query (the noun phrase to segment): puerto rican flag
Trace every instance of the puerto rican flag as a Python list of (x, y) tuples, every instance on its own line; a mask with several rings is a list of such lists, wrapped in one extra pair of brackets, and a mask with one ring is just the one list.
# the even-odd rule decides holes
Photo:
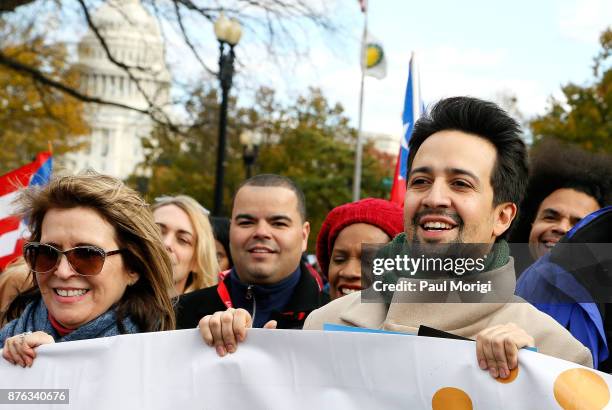
[(409, 155), (408, 143), (411, 137), (414, 128), (414, 124), (425, 110), (421, 95), (419, 73), (414, 51), (410, 59), (408, 79), (405, 95), (404, 107), (402, 119), (403, 121), (403, 134), (400, 143), (400, 148), (397, 159), (391, 194), (390, 201), (403, 206), (406, 191), (407, 167), (407, 163)]
[(14, 216), (14, 210), (12, 203), (16, 198), (20, 188), (36, 185), (43, 185), (49, 182), (52, 171), (52, 154), (49, 152), (44, 152), (37, 155), (35, 161), (1, 176), (0, 177), (0, 272), (4, 269), (6, 265), (21, 255), (24, 241), (24, 236), (28, 233), (26, 225), (19, 217)]

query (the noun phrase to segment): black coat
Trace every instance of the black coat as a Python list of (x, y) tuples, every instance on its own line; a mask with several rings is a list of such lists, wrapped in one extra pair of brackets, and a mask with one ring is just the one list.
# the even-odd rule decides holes
[[(301, 329), (307, 316), (312, 311), (324, 305), (329, 301), (329, 297), (322, 289), (322, 282), (317, 273), (302, 263), (300, 278), (288, 303), (281, 311), (273, 311), (269, 320), (277, 320), (277, 329)], [(201, 318), (219, 311), (224, 311), (227, 307), (219, 294), (224, 294), (226, 298), (231, 294), (230, 290), (231, 284), (229, 273), (220, 284), (185, 294), (180, 297), (175, 307), (177, 322), (177, 329), (196, 328)], [(225, 287), (226, 292), (222, 292)]]

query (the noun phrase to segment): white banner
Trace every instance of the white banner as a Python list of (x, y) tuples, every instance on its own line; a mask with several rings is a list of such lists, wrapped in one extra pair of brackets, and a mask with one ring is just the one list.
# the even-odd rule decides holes
[(32, 368), (20, 368), (0, 359), (0, 389), (69, 389), (69, 405), (16, 404), (0, 405), (0, 409), (82, 409), (89, 410), (180, 409), (428, 409), (448, 409), (451, 402), (455, 409), (536, 409), (571, 408), (572, 403), (581, 403), (587, 408), (609, 408), (611, 376), (564, 361), (529, 351), (521, 351), (519, 369), (510, 383), (499, 383), (477, 367), (474, 342), (396, 335), (337, 332), (271, 330), (253, 329), (235, 354), (220, 359), (213, 349), (204, 345), (197, 330), (191, 330), (133, 335), (41, 346)]

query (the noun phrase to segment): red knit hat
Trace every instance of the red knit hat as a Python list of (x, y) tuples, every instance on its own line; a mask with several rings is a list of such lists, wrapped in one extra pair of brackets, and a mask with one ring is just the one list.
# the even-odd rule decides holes
[(392, 238), (403, 231), (403, 209), (398, 205), (386, 200), (374, 198), (368, 198), (338, 206), (330, 211), (323, 223), (317, 238), (316, 251), (317, 260), (324, 275), (328, 276), (328, 269), (331, 255), (335, 241), (341, 230), (350, 225), (357, 223), (365, 223), (375, 226), (379, 228)]

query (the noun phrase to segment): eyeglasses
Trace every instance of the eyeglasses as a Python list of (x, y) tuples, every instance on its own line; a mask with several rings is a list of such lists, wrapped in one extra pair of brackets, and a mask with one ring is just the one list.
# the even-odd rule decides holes
[(96, 246), (90, 245), (76, 247), (62, 251), (50, 245), (37, 242), (29, 242), (24, 245), (23, 250), (24, 258), (32, 271), (39, 274), (49, 273), (59, 265), (62, 255), (65, 255), (70, 265), (74, 271), (83, 276), (93, 276), (99, 274), (103, 267), (106, 257), (121, 253), (125, 250), (119, 249), (108, 252)]

